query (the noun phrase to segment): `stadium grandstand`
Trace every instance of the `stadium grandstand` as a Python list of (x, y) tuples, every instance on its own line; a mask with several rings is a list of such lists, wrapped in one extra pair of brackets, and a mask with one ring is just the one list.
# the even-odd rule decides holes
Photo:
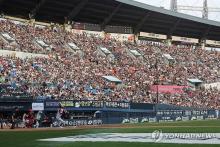
[[(212, 109), (220, 109), (220, 52), (214, 49), (220, 47), (220, 23), (213, 21), (171, 11), (129, 0), (61, 0), (1, 0), (0, 5), (1, 9), (0, 28), (0, 99), (21, 99), (48, 100), (74, 100), (105, 101), (159, 104), (171, 104), (177, 106)], [(206, 47), (211, 47), (211, 50), (207, 50)]]

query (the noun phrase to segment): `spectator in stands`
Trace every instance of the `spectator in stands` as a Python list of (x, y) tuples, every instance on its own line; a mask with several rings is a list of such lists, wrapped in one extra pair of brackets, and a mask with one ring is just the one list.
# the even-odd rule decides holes
[[(157, 80), (159, 85), (187, 85), (187, 79), (192, 78), (198, 78), (206, 83), (219, 82), (220, 57), (220, 53), (215, 51), (208, 51), (200, 49), (193, 49), (188, 46), (175, 46), (177, 45), (168, 46), (163, 43), (157, 43), (150, 41), (141, 41), (136, 43), (120, 42), (114, 39), (105, 39), (93, 36), (86, 33), (80, 34), (76, 34), (65, 31), (57, 26), (56, 29), (48, 27), (39, 28), (28, 24), (16, 24), (8, 20), (0, 20), (0, 32), (5, 32), (15, 39), (16, 44), (11, 44), (0, 39), (0, 47), (3, 49), (48, 55), (48, 58), (44, 57), (26, 58), (22, 59), (14, 57), (0, 57), (0, 88), (2, 97), (16, 96), (17, 97), (31, 97), (45, 99), (64, 99), (120, 101), (145, 102), (148, 103), (156, 102), (156, 94), (149, 89)], [(186, 106), (215, 108), (219, 108), (219, 92), (215, 90), (209, 90), (199, 89), (195, 91), (190, 90), (182, 94), (159, 94), (160, 103), (165, 103)], [(113, 61), (104, 56), (97, 54), (96, 50), (98, 46), (102, 46), (108, 48), (115, 57)], [(101, 77), (105, 75), (112, 75), (117, 77), (124, 82), (120, 85), (116, 85), (106, 81)], [(66, 48), (66, 44), (71, 42), (75, 43), (83, 52), (83, 57), (76, 54), (71, 50)], [(143, 61), (137, 58), (133, 58), (127, 53), (127, 49), (137, 49), (143, 56)], [(162, 54), (169, 54), (173, 57), (175, 61), (171, 63), (166, 63)], [(36, 43), (36, 39), (43, 41), (48, 46), (45, 48), (40, 46)]]

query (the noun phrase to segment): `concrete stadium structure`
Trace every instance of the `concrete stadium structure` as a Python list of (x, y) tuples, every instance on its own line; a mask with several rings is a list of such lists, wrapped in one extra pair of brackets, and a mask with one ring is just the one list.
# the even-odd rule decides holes
[(56, 22), (63, 23), (69, 21), (85, 23), (97, 24), (98, 26), (94, 29), (97, 31), (106, 30), (106, 26), (124, 26), (131, 27), (131, 31), (129, 33), (149, 32), (167, 35), (168, 37), (175, 36), (189, 37), (194, 38), (201, 39), (220, 40), (220, 23), (213, 21), (171, 11), (130, 0), (73, 0), (75, 1), (68, 0), (64, 0), (60, 1), (56, 0), (35, 0), (31, 1), (25, 0), (1, 0), (0, 5), (2, 14), (25, 18), (33, 18), (36, 20), (46, 22)]

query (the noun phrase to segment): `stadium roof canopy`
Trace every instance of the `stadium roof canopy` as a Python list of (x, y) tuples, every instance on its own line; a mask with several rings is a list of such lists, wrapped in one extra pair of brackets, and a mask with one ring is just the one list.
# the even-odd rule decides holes
[(220, 40), (220, 23), (215, 21), (207, 20), (200, 18), (188, 15), (170, 11), (162, 8), (152, 6), (134, 1), (130, 0), (0, 0), (0, 6), (1, 10), (4, 14), (9, 15), (20, 17), (24, 17), (28, 18), (31, 13), (37, 21), (43, 21), (64, 22), (65, 19), (72, 20), (77, 22), (81, 22), (99, 24), (104, 28), (107, 25), (131, 26), (135, 33), (140, 31), (158, 33), (168, 35), (172, 35), (188, 37), (199, 38), (205, 38), (215, 40)]

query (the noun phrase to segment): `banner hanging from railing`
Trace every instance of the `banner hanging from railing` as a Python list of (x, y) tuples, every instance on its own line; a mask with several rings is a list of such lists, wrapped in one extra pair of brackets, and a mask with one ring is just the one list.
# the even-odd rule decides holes
[(176, 94), (180, 94), (184, 93), (184, 90), (188, 88), (188, 86), (184, 86), (170, 85), (152, 85), (154, 86), (150, 86), (152, 87), (150, 88), (152, 92), (165, 93)]

